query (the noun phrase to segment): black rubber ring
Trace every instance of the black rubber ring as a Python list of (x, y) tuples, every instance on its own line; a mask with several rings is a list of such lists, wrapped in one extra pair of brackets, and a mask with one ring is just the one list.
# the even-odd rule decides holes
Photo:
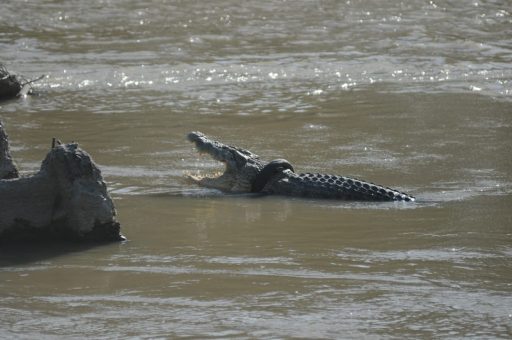
[(258, 174), (254, 180), (251, 186), (251, 192), (256, 193), (261, 192), (270, 179), (272, 179), (275, 175), (280, 173), (288, 169), (294, 172), (294, 168), (287, 160), (283, 159), (277, 159), (270, 162), (266, 165), (263, 168)]

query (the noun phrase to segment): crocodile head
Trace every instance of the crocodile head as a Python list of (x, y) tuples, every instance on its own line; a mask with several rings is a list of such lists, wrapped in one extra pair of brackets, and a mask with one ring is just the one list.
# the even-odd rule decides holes
[(217, 141), (210, 139), (200, 132), (190, 132), (187, 137), (189, 141), (194, 143), (198, 151), (209, 155), (215, 160), (225, 164), (225, 168), (224, 172), (219, 174), (208, 176), (198, 175), (200, 176), (189, 176), (192, 180), (202, 186), (213, 188), (228, 192), (251, 192), (252, 184), (264, 165), (257, 155), (247, 150), (240, 148), (223, 144)]

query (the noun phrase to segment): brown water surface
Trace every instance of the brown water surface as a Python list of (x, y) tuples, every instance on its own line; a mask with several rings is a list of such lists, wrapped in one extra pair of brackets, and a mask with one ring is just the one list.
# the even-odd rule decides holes
[[(236, 338), (511, 338), (512, 332), (512, 160), (510, 153), (512, 141), (512, 19), (509, 2), (489, 1), (345, 1), (93, 1), (53, 1), (2, 2), (0, 14), (0, 62), (29, 78), (48, 74), (35, 88), (41, 95), (1, 103), (0, 116), (10, 136), (13, 155), (24, 174), (37, 170), (54, 136), (64, 141), (78, 141), (100, 166), (114, 199), (127, 242), (97, 247), (61, 245), (4, 246), (0, 251), (0, 338), (153, 338), (157, 337)], [(287, 158), (299, 172), (322, 172), (359, 177), (411, 193), (419, 199), (415, 204), (342, 202), (226, 194), (197, 187), (185, 179), (188, 172), (219, 170), (221, 165), (198, 155), (184, 137), (195, 129), (225, 142), (249, 149), (265, 159)]]

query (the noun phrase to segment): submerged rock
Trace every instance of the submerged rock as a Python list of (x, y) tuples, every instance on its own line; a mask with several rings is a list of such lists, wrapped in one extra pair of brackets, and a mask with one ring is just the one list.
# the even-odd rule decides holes
[(120, 233), (120, 225), (116, 218), (115, 208), (100, 171), (89, 155), (75, 143), (55, 145), (42, 162), (40, 170), (32, 176), (20, 177), (12, 169), (16, 169), (9, 154), (7, 137), (0, 123), (0, 242), (62, 240), (107, 242), (125, 240)]
[(1, 63), (0, 66), (0, 100), (4, 100), (14, 98), (18, 96), (23, 96), (32, 93), (32, 89), (31, 84), (34, 82), (44, 78), (44, 75), (36, 79), (28, 81), (23, 78), (10, 73)]

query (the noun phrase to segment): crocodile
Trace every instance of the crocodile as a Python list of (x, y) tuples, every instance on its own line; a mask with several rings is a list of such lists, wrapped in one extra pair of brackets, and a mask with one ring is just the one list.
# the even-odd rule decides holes
[(199, 185), (220, 190), (225, 192), (244, 193), (256, 193), (311, 198), (359, 201), (396, 201), (411, 202), (416, 201), (414, 197), (400, 191), (351, 177), (314, 173), (296, 173), (292, 165), (284, 159), (278, 159), (268, 162), (263, 161), (258, 155), (239, 147), (227, 145), (209, 138), (200, 132), (190, 132), (187, 137), (190, 142), (194, 143), (198, 152), (208, 154), (215, 160), (225, 164), (225, 172), (210, 176), (192, 175), (187, 176)]

